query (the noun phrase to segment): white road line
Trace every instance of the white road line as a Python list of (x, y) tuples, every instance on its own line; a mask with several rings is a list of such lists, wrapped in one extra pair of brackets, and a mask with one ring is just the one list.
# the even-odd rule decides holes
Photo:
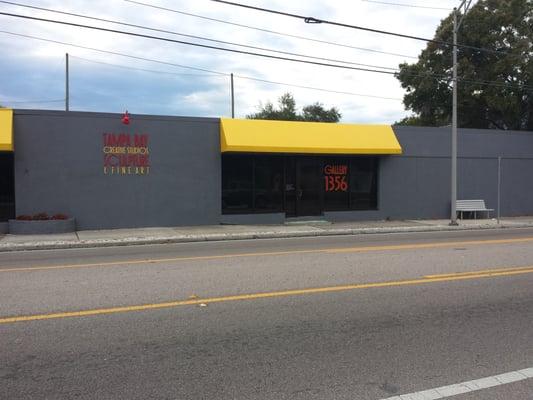
[(502, 385), (528, 379), (533, 378), (533, 368), (528, 368), (520, 370), (493, 376), (464, 382), (413, 393), (400, 395), (387, 398), (381, 400), (435, 400), (466, 393)]

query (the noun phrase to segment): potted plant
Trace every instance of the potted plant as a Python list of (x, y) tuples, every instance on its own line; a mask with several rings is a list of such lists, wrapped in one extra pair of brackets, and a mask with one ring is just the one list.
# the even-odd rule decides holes
[(46, 213), (43, 212), (32, 215), (20, 215), (8, 221), (10, 234), (52, 234), (74, 232), (76, 228), (75, 219), (63, 214), (55, 214), (50, 216)]

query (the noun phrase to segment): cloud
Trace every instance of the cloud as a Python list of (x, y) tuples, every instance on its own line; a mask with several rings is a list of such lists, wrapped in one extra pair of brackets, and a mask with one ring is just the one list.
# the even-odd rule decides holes
[[(189, 74), (194, 71), (71, 47), (0, 34), (0, 45), (3, 49), (0, 64), (4, 79), (0, 88), (0, 101), (6, 105), (61, 108), (63, 103), (9, 103), (15, 101), (56, 99), (64, 96), (64, 53), (72, 54), (71, 72), (73, 109), (100, 111), (121, 111), (125, 108), (138, 113), (207, 116), (229, 116), (229, 78), (188, 75), (178, 75), (133, 71), (85, 61), (80, 58), (138, 68)], [(299, 107), (318, 101), (329, 107), (335, 106), (341, 110), (344, 122), (391, 123), (407, 114), (400, 100), (387, 100), (294, 88), (238, 78), (244, 76), (305, 86), (401, 99), (404, 91), (393, 76), (275, 60), (84, 29), (4, 17), (0, 16), (2, 30), (31, 35), (117, 52), (227, 73), (235, 73), (235, 103), (238, 118), (254, 112), (260, 102), (275, 101), (286, 91), (293, 93)], [(103, 0), (62, 2), (42, 0), (31, 4), (97, 17), (117, 20), (221, 40), (358, 63), (391, 67), (412, 59), (329, 45), (228, 25), (141, 6), (119, 0)], [(228, 21), (296, 35), (313, 37), (320, 40), (415, 56), (424, 48), (425, 43), (322, 24), (306, 24), (299, 20), (219, 4), (208, 0), (188, 1), (155, 0), (149, 3)], [(311, 1), (296, 0), (289, 3), (283, 1), (243, 0), (244, 3), (358, 25), (428, 37), (432, 37), (441, 19), (447, 16), (447, 11), (387, 6), (354, 0)], [(5, 5), (0, 5), (2, 11), (70, 21), (131, 31), (140, 31), (135, 29)], [(143, 31), (148, 33), (180, 40), (209, 43), (168, 34)], [(455, 2), (446, 0), (446, 4), (453, 6)], [(208, 43), (222, 47), (230, 45)]]

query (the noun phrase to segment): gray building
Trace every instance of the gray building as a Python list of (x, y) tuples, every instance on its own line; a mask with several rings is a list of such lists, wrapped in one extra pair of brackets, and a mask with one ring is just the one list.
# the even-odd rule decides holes
[[(228, 139), (228, 130), (232, 125), (221, 119), (132, 115), (126, 122), (121, 114), (25, 110), (15, 110), (12, 117), (12, 144), (0, 148), (0, 220), (44, 212), (50, 215), (61, 213), (76, 218), (78, 229), (91, 229), (236, 223), (282, 223), (287, 217), (320, 216), (333, 221), (392, 219), (447, 218), (450, 211), (450, 128), (394, 127), (373, 134), (370, 126), (342, 125), (335, 132), (321, 124), (275, 122), (271, 126), (261, 121), (246, 122)], [(460, 129), (459, 133), (458, 176), (458, 199), (484, 199), (489, 208), (497, 208), (498, 157), (501, 157), (501, 216), (533, 215), (533, 132)], [(230, 138), (243, 141), (246, 135), (254, 136), (255, 145), (229, 143)], [(276, 145), (275, 141), (288, 137), (293, 143), (293, 149)], [(376, 137), (392, 143), (392, 147), (376, 147)], [(351, 140), (349, 148), (340, 146), (342, 140)], [(324, 130), (322, 142), (312, 142)], [(260, 127), (263, 136), (255, 134), (255, 126)], [(355, 134), (346, 139), (352, 128)]]

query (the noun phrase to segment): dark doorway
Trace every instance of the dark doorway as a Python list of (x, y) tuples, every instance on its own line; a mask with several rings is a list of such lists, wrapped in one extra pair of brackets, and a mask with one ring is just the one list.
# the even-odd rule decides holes
[(14, 160), (13, 153), (9, 152), (0, 152), (0, 221), (6, 221), (15, 217), (14, 183)]

